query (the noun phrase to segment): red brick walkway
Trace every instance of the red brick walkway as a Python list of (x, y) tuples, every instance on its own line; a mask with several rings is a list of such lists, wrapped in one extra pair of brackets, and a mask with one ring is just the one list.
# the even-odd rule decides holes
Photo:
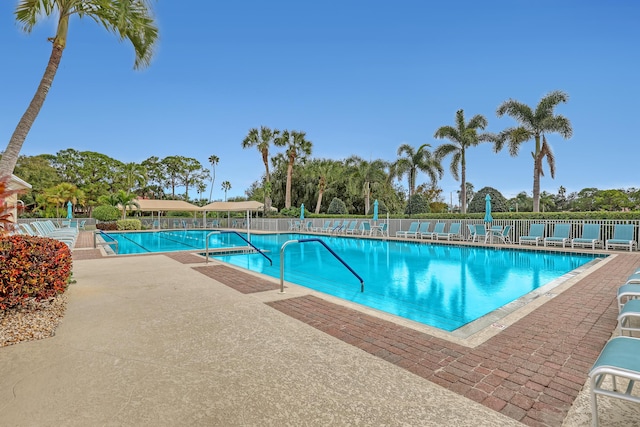
[(204, 267), (194, 267), (193, 269), (230, 287), (244, 294), (267, 291), (272, 290), (279, 289), (279, 286), (272, 281), (268, 281), (256, 276), (238, 271), (237, 269), (222, 265), (212, 265)]
[(615, 302), (616, 289), (630, 272), (640, 264), (640, 254), (620, 254), (606, 265), (583, 279), (564, 292), (476, 348), (468, 348), (311, 296), (294, 298), (267, 303), (273, 307), (335, 337), (404, 368), (426, 379), (531, 426), (560, 426), (587, 378), (588, 372), (602, 348), (616, 327), (617, 309)]

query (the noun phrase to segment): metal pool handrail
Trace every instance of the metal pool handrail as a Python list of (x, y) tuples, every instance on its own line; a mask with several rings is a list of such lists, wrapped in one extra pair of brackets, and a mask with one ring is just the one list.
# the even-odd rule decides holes
[(364, 290), (364, 281), (349, 265), (326, 244), (323, 240), (316, 238), (310, 238), (306, 239), (291, 240), (287, 241), (281, 246), (280, 253), (280, 293), (284, 293), (284, 250), (287, 245), (293, 243), (318, 242), (322, 244), (335, 258), (339, 261), (360, 281), (361, 285), (361, 292), (365, 291)]
[(214, 234), (235, 234), (247, 243), (251, 247), (267, 259), (270, 263), (270, 265), (274, 265), (272, 261), (263, 251), (258, 248), (236, 231), (212, 231), (206, 235), (205, 242), (206, 246), (205, 253), (206, 260), (205, 263), (208, 264), (209, 258), (209, 237)]
[(118, 241), (112, 236), (108, 234), (101, 230), (99, 230), (99, 232), (94, 233), (93, 240), (93, 245), (94, 249), (97, 248), (98, 243), (96, 238), (99, 233), (103, 238), (104, 239), (105, 237), (111, 240), (112, 241), (107, 241), (99, 242), (99, 244), (104, 245), (115, 245), (115, 253), (118, 254)]

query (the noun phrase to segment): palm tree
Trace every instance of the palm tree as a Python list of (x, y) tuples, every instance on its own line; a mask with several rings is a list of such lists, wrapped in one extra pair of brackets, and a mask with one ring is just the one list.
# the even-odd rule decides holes
[[(449, 139), (451, 142), (439, 146), (434, 153), (437, 158), (441, 159), (452, 153), (450, 170), (455, 180), (460, 180), (460, 193), (461, 213), (466, 213), (467, 198), (466, 177), (466, 150), (471, 147), (477, 146), (480, 142), (492, 141), (496, 141), (496, 136), (488, 133), (478, 134), (478, 129), (484, 130), (487, 125), (487, 121), (485, 117), (481, 115), (476, 115), (471, 118), (469, 122), (465, 122), (464, 111), (461, 109), (456, 112), (456, 126), (443, 126), (436, 130), (434, 137), (440, 139)], [(460, 174), (457, 172), (460, 168)]]
[(317, 200), (315, 209), (315, 213), (319, 215), (324, 194), (327, 189), (336, 179), (338, 172), (338, 164), (333, 160), (322, 159), (322, 160), (312, 163), (309, 173), (317, 177)]
[(546, 140), (545, 133), (558, 133), (565, 139), (572, 137), (572, 127), (570, 121), (562, 115), (554, 115), (553, 111), (557, 104), (568, 102), (568, 95), (561, 91), (554, 91), (542, 97), (534, 112), (529, 106), (511, 99), (504, 102), (497, 108), (497, 116), (502, 117), (505, 113), (515, 119), (520, 125), (516, 127), (506, 129), (500, 133), (499, 138), (496, 142), (494, 148), (496, 152), (501, 150), (505, 142), (508, 144), (510, 156), (517, 156), (521, 144), (533, 138), (535, 142), (535, 148), (532, 154), (534, 160), (533, 179), (533, 212), (539, 212), (540, 202), (540, 178), (543, 174), (542, 163), (545, 156), (549, 166), (551, 177), (555, 177), (555, 160), (550, 146)]
[(443, 176), (443, 172), (442, 167), (438, 159), (434, 157), (428, 149), (429, 144), (423, 144), (416, 150), (411, 146), (407, 144), (402, 144), (398, 149), (397, 156), (406, 155), (398, 159), (392, 166), (392, 176), (400, 178), (406, 174), (408, 178), (409, 198), (415, 193), (417, 173), (421, 171), (427, 174), (433, 183)]
[(223, 181), (221, 187), (224, 192), (225, 196), (225, 203), (227, 200), (227, 191), (231, 189), (231, 183), (228, 181)]
[(136, 185), (141, 188), (145, 186), (147, 182), (147, 175), (146, 168), (142, 165), (131, 162), (123, 165), (122, 170), (124, 177), (125, 184), (127, 193), (131, 193)]
[(285, 154), (287, 159), (287, 176), (285, 194), (285, 208), (291, 208), (291, 188), (294, 163), (298, 160), (303, 160), (312, 153), (312, 142), (307, 140), (305, 132), (293, 131), (284, 130), (280, 137), (276, 138), (275, 143), (276, 146), (287, 146)]
[(44, 194), (47, 202), (55, 204), (56, 208), (56, 217), (59, 217), (59, 207), (69, 201), (74, 205), (78, 203), (84, 203), (84, 192), (71, 183), (61, 183), (57, 185), (44, 190)]
[(127, 207), (135, 207), (139, 208), (140, 207), (136, 200), (136, 196), (134, 194), (128, 193), (122, 190), (120, 190), (114, 194), (114, 198), (117, 202), (117, 205), (121, 206), (123, 214), (122, 219), (125, 220), (126, 216)]
[(215, 180), (215, 167), (219, 162), (219, 157), (215, 155), (210, 155), (212, 156), (209, 156), (208, 160), (212, 167), (211, 184), (209, 202), (212, 202), (212, 193)]
[(250, 129), (249, 133), (242, 142), (242, 148), (256, 147), (261, 154), (263, 163), (265, 167), (265, 179), (264, 183), (265, 195), (264, 211), (265, 215), (270, 212), (271, 204), (271, 188), (269, 168), (269, 150), (270, 146), (281, 132), (276, 129), (272, 130), (265, 126), (261, 126), (260, 130), (254, 128)]
[(118, 35), (120, 39), (130, 41), (135, 51), (134, 69), (146, 67), (150, 62), (158, 35), (158, 30), (154, 23), (149, 0), (130, 0), (125, 2), (113, 0), (20, 0), (15, 12), (16, 18), (25, 32), (30, 33), (41, 18), (53, 15), (58, 19), (55, 36), (49, 39), (52, 43), (52, 51), (46, 68), (35, 94), (13, 133), (0, 161), (0, 176), (8, 175), (13, 172), (23, 144), (43, 105), (59, 66), (66, 45), (70, 17), (75, 14), (80, 18), (87, 17), (102, 25), (107, 30)]
[(353, 179), (349, 181), (362, 189), (362, 194), (364, 197), (364, 214), (367, 215), (370, 211), (372, 187), (374, 183), (382, 183), (391, 177), (384, 171), (389, 165), (382, 160), (374, 160), (369, 162), (357, 156), (352, 156), (345, 161), (346, 165), (351, 168), (350, 174)]

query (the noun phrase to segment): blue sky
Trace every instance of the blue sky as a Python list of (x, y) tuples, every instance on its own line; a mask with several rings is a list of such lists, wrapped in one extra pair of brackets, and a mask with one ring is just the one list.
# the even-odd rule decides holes
[[(53, 153), (67, 148), (101, 152), (124, 162), (140, 162), (149, 157), (175, 155), (195, 157), (205, 165), (210, 154), (220, 156), (213, 198), (222, 198), (221, 181), (231, 181), (229, 196), (244, 195), (244, 190), (264, 173), (258, 150), (241, 148), (241, 142), (251, 128), (263, 125), (279, 129), (302, 130), (313, 143), (313, 158), (343, 159), (354, 154), (366, 159), (396, 160), (400, 144), (439, 146), (433, 135), (438, 126), (453, 125), (456, 111), (463, 108), (467, 119), (479, 113), (488, 119), (488, 131), (497, 132), (516, 123), (509, 117), (497, 118), (495, 108), (510, 97), (534, 107), (543, 95), (553, 90), (564, 90), (571, 98), (555, 110), (571, 120), (575, 134), (568, 141), (555, 134), (547, 137), (556, 157), (556, 178), (542, 177), (541, 188), (555, 194), (562, 185), (570, 192), (589, 187), (604, 189), (638, 187), (636, 126), (640, 96), (638, 73), (640, 62), (640, 2), (634, 0), (602, 1), (580, 0), (497, 1), (351, 0), (295, 1), (291, 0), (219, 2), (164, 0), (154, 4), (161, 37), (151, 67), (141, 71), (133, 71), (133, 49), (90, 20), (72, 20), (67, 45), (59, 71), (44, 106), (23, 147), (22, 155)], [(4, 148), (34, 92), (48, 60), (54, 20), (43, 21), (30, 35), (20, 31), (12, 13), (18, 1), (1, 1), (0, 6), (0, 42), (6, 53), (0, 72), (0, 151)], [(477, 189), (492, 185), (509, 198), (524, 190), (531, 195), (533, 170), (532, 141), (523, 145), (518, 157), (494, 153), (489, 143), (467, 151), (467, 179)], [(460, 186), (452, 177), (445, 159), (445, 177), (439, 183), (446, 201)], [(428, 180), (424, 174), (418, 175), (418, 185)]]

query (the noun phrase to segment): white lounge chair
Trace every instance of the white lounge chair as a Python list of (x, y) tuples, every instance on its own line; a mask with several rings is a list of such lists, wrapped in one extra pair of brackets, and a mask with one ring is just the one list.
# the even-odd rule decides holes
[(571, 241), (571, 247), (573, 248), (576, 246), (592, 246), (593, 251), (597, 245), (601, 244), (600, 238), (601, 228), (600, 224), (584, 224), (582, 232), (582, 236), (578, 238), (573, 238)]
[(519, 241), (520, 246), (524, 243), (535, 243), (536, 247), (542, 240), (543, 242), (545, 225), (543, 224), (531, 224), (530, 227), (529, 234), (524, 236), (520, 236)]
[(419, 222), (416, 221), (411, 223), (408, 230), (403, 231), (401, 230), (396, 232), (396, 237), (407, 237), (408, 234), (415, 234), (417, 231), (419, 227)]
[(548, 237), (543, 238), (543, 242), (545, 247), (550, 244), (552, 245), (561, 244), (564, 249), (569, 240), (571, 228), (571, 224), (556, 224), (554, 228), (553, 235)]
[(605, 248), (607, 251), (610, 247), (614, 248), (616, 247), (629, 248), (629, 251), (632, 251), (634, 247), (637, 247), (637, 243), (634, 237), (635, 227), (633, 224), (615, 224), (613, 238), (605, 240)]
[(432, 236), (433, 239), (438, 240), (441, 238), (448, 240), (457, 239), (461, 239), (461, 235), (460, 231), (461, 227), (461, 223), (451, 223), (450, 227), (448, 232), (436, 233), (435, 230)]

